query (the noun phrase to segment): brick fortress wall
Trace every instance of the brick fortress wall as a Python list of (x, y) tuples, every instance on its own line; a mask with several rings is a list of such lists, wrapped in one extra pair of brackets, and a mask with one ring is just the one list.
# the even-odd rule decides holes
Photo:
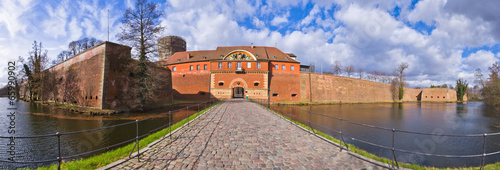
[[(301, 100), (306, 100), (319, 101), (338, 101), (336, 102), (344, 101), (348, 102), (367, 101), (390, 101), (394, 100), (391, 90), (391, 85), (387, 84), (364, 80), (339, 76), (311, 73), (300, 73), (300, 88)], [(442, 96), (449, 93), (449, 101), (456, 101), (456, 91), (451, 89), (419, 89), (405, 88), (405, 93), (402, 101), (419, 101), (422, 97), (422, 101), (448, 101), (443, 99)], [(441, 95), (439, 99), (435, 97), (425, 99), (425, 96), (430, 96), (432, 95), (436, 96)]]
[[(44, 71), (44, 79), (42, 96), (42, 100), (50, 101), (100, 109), (108, 109), (127, 108), (129, 102), (132, 98), (129, 92), (133, 87), (130, 80), (130, 72), (127, 65), (132, 61), (130, 52), (132, 48), (125, 46), (109, 42), (103, 42), (80, 53)], [(150, 65), (148, 69), (152, 69), (166, 80), (164, 86), (156, 94), (166, 102), (172, 101), (171, 80), (170, 70), (160, 67)]]

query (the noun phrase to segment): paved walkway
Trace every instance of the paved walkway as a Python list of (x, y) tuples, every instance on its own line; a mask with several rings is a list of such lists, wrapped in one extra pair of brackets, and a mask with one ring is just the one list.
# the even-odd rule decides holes
[(217, 106), (194, 121), (186, 128), (181, 129), (173, 135), (173, 140), (163, 140), (142, 154), (139, 163), (135, 157), (111, 168), (114, 169), (248, 169), (252, 168), (273, 169), (382, 169), (374, 165), (351, 156), (345, 152), (341, 152), (339, 148), (313, 135), (302, 130), (276, 115), (253, 103), (245, 100), (229, 100)]

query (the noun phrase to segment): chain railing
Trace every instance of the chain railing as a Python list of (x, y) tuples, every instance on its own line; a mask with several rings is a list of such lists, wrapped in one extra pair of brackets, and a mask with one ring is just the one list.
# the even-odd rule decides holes
[[(173, 114), (177, 112), (182, 110), (186, 110), (186, 114), (184, 118), (185, 122), (189, 126), (189, 117), (191, 116), (189, 113), (189, 108), (196, 108), (196, 113), (200, 112), (200, 105), (203, 105), (203, 109), (207, 108), (217, 103), (219, 101), (216, 99), (211, 99), (211, 100), (204, 102), (193, 104), (184, 108), (179, 109), (162, 113), (142, 119), (115, 125), (92, 129), (79, 131), (69, 132), (63, 133), (57, 132), (54, 134), (41, 135), (33, 136), (22, 136), (14, 137), (0, 136), (0, 139), (25, 139), (42, 138), (46, 138), (57, 137), (57, 156), (55, 159), (51, 159), (34, 161), (22, 161), (0, 160), (0, 162), (6, 163), (23, 164), (36, 164), (53, 162), (57, 161), (58, 165), (58, 169), (61, 169), (61, 165), (63, 160), (70, 160), (76, 158), (105, 150), (112, 148), (135, 141), (134, 147), (132, 149), (129, 155), (129, 158), (137, 157), (139, 162), (140, 150), (139, 141), (144, 138), (155, 132), (159, 131), (168, 127), (169, 130), (163, 135), (163, 138), (166, 138), (167, 133), (170, 132), (173, 124), (178, 123), (173, 121)], [(68, 135), (77, 134), (95, 131), (107, 129), (129, 125), (135, 123), (136, 128), (135, 137), (118, 143), (89, 151), (72, 155), (62, 156), (61, 149), (61, 137)], [(148, 120), (156, 118), (165, 115), (169, 116), (168, 122), (163, 125), (149, 131), (142, 135), (139, 135), (140, 128), (139, 123)], [(132, 156), (133, 152), (137, 147), (137, 155)], [(170, 139), (172, 134), (170, 134)]]
[[(280, 109), (274, 109), (269, 100), (263, 99), (251, 99), (252, 101), (270, 109), (285, 117), (289, 117), (291, 121), (299, 120), (303, 122), (307, 122), (307, 126), (311, 129), (312, 133), (316, 132), (314, 126), (323, 128), (336, 133), (340, 136), (341, 143), (338, 145), (342, 151), (343, 147), (348, 151), (351, 151), (344, 139), (345, 138), (365, 144), (383, 149), (390, 150), (392, 154), (392, 168), (399, 168), (398, 159), (397, 161), (395, 151), (409, 154), (413, 154), (427, 156), (449, 158), (481, 158), (480, 169), (484, 169), (485, 165), (485, 157), (500, 154), (500, 150), (487, 153), (486, 147), (487, 137), (492, 136), (500, 135), (500, 132), (493, 133), (473, 134), (468, 134), (464, 135), (460, 134), (446, 134), (426, 133), (395, 129), (371, 125), (357, 122), (337, 117), (326, 115), (281, 104), (274, 105)], [(407, 150), (395, 147), (395, 136), (397, 133), (406, 134), (413, 134), (429, 136), (463, 137), (482, 137), (482, 154), (460, 155), (455, 155), (433, 154)], [(372, 129), (376, 129), (391, 132), (390, 138), (392, 138), (391, 146), (386, 146), (367, 141), (364, 139), (359, 139), (349, 136), (345, 133), (346, 129), (342, 127), (347, 123)], [(311, 121), (311, 115), (315, 115), (337, 120), (339, 123), (339, 130), (333, 129), (320, 124), (320, 123)], [(307, 120), (293, 114), (294, 110), (301, 112), (307, 113)], [(284, 107), (290, 109), (289, 113), (283, 110)], [(344, 146), (342, 146), (343, 142)]]

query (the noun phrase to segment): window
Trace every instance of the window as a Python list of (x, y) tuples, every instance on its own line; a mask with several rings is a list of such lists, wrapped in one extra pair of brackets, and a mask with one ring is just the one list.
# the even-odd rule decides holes
[(207, 70), (207, 64), (204, 65), (204, 70)]
[(222, 62), (219, 62), (218, 64), (218, 68), (222, 68)]
[(237, 62), (237, 69), (241, 70), (241, 66), (242, 68), (241, 63), (241, 62)]
[(247, 62), (247, 68), (251, 68), (251, 62)]
[(261, 62), (257, 63), (257, 68), (261, 69), (259, 68), (261, 68), (261, 63), (259, 63)]
[(292, 64), (291, 69), (291, 71), (294, 71), (294, 66)]
[(273, 93), (273, 97), (277, 97), (278, 95), (278, 93)]
[(176, 67), (175, 66), (171, 69), (175, 72), (176, 71)]
[(286, 70), (286, 66), (284, 65), (282, 65), (282, 70)]
[(254, 86), (259, 86), (259, 82), (254, 82)]
[(279, 65), (277, 64), (275, 64), (275, 70), (279, 70)]
[(445, 96), (443, 96), (443, 99), (445, 99)]
[(291, 97), (296, 97), (298, 95), (296, 94), (291, 94)]
[(200, 70), (200, 65), (197, 65), (197, 70)]
[(224, 84), (224, 82), (219, 82), (219, 86), (223, 86)]
[(190, 69), (192, 72), (193, 68), (193, 65), (190, 65)]
[(228, 62), (228, 68), (231, 68), (232, 63), (230, 62)]

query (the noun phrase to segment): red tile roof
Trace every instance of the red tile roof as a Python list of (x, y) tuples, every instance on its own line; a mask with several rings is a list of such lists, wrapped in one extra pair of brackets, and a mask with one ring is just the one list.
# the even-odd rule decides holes
[(157, 61), (160, 63), (164, 63), (173, 64), (189, 62), (203, 61), (216, 60), (221, 60), (228, 54), (233, 51), (238, 50), (242, 50), (247, 51), (254, 55), (258, 60), (262, 60), (281, 61), (299, 63), (291, 57), (275, 47), (255, 46), (252, 49), (251, 46), (229, 46), (227, 47), (219, 47), (215, 50), (194, 51), (178, 52), (173, 55), (168, 59)]

